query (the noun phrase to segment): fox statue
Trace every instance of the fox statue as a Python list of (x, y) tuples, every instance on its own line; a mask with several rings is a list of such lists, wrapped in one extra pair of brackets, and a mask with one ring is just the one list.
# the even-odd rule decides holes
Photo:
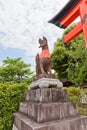
[(51, 58), (48, 46), (48, 42), (46, 37), (43, 37), (43, 39), (39, 39), (39, 42), (40, 46), (38, 47), (42, 48), (42, 50), (40, 54), (38, 53), (36, 56), (36, 75), (37, 79), (42, 78), (48, 78), (52, 77), (51, 68)]

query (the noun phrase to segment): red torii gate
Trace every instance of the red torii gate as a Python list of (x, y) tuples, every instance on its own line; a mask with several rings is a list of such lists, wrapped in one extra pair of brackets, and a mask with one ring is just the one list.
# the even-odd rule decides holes
[(64, 36), (64, 43), (68, 43), (69, 41), (73, 39), (77, 36), (82, 32), (84, 33), (84, 36), (86, 44), (86, 49), (87, 47), (87, 0), (69, 0), (69, 1), (63, 8), (59, 13), (50, 20), (47, 22), (52, 23), (61, 28), (65, 28), (71, 24), (79, 15), (81, 19), (82, 20), (78, 23), (77, 23), (76, 27), (69, 32), (69, 33)]

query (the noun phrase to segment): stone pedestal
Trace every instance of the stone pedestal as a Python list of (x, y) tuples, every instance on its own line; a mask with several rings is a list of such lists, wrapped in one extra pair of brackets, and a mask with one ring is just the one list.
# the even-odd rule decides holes
[(19, 112), (13, 114), (14, 120), (13, 130), (87, 130), (86, 121), (87, 123), (87, 117), (81, 116), (78, 115), (78, 112), (77, 107), (75, 103), (69, 102), (67, 91), (62, 89), (62, 84), (59, 80), (55, 79), (51, 79), (43, 78), (41, 79), (36, 81), (31, 84), (28, 91), (25, 95), (25, 101), (20, 103), (19, 110)]
[(15, 113), (14, 116), (14, 123), (13, 130), (87, 130), (87, 117), (83, 116), (81, 116), (65, 119), (52, 121), (43, 123), (38, 123), (32, 120), (23, 114), (19, 113)]

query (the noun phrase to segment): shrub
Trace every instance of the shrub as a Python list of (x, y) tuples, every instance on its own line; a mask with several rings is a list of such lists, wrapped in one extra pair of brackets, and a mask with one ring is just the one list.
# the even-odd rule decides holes
[(69, 96), (70, 101), (72, 101), (76, 102), (80, 99), (81, 95), (81, 89), (79, 88), (74, 87), (71, 87), (67, 88), (63, 88), (66, 89)]
[(18, 111), (19, 103), (20, 102), (24, 99), (24, 93), (27, 89), (27, 85), (23, 83), (19, 84), (11, 84), (7, 83), (9, 84), (0, 84), (0, 130), (12, 130), (12, 114), (17, 111)]

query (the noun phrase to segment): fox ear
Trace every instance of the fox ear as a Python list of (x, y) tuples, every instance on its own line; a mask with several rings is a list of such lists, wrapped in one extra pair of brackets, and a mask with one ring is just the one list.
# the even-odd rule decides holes
[(47, 40), (47, 38), (43, 36), (43, 39)]
[(46, 40), (47, 43), (47, 38), (43, 36), (43, 40)]

